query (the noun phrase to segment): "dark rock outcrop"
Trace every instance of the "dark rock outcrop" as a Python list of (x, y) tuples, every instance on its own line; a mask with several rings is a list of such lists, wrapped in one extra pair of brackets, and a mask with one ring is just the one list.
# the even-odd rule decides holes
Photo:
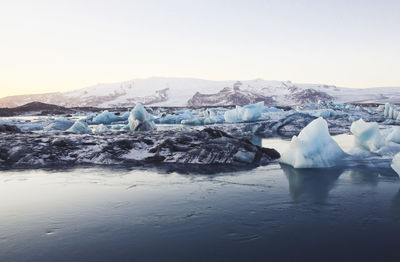
[(31, 113), (35, 113), (35, 115), (61, 114), (73, 113), (73, 110), (61, 106), (50, 104), (48, 104), (40, 102), (32, 102), (30, 103), (24, 104), (24, 105), (12, 108), (0, 108), (0, 117), (9, 116), (14, 116), (27, 114)]
[(297, 104), (301, 104), (316, 103), (320, 100), (323, 101), (333, 101), (334, 97), (331, 96), (324, 92), (315, 90), (316, 89), (306, 89), (300, 91), (294, 90), (293, 94), (287, 96), (287, 98), (293, 101)]
[(33, 133), (5, 134), (0, 142), (0, 167), (7, 168), (33, 168), (42, 167), (88, 165), (94, 164), (101, 165), (142, 165), (177, 164), (182, 164), (188, 167), (192, 165), (211, 165), (241, 167), (264, 165), (280, 157), (279, 153), (273, 149), (267, 149), (251, 144), (248, 140), (235, 138), (220, 130), (206, 128), (202, 130), (173, 130), (146, 132), (103, 134), (105, 135), (69, 135), (65, 133), (50, 134), (46, 133)]
[(14, 125), (4, 124), (0, 124), (0, 133), (4, 133), (2, 132), (9, 133), (21, 133), (21, 131), (18, 127)]
[(241, 106), (245, 105), (252, 104), (263, 101), (265, 105), (275, 105), (275, 101), (272, 97), (266, 96), (260, 94), (245, 90), (240, 90), (238, 83), (237, 83), (232, 87), (225, 87), (219, 92), (215, 94), (202, 94), (198, 92), (188, 101), (188, 106), (194, 107), (211, 106), (218, 106), (237, 105)]

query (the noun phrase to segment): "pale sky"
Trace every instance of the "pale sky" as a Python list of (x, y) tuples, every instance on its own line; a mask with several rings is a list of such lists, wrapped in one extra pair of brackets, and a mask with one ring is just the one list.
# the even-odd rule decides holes
[(64, 91), (81, 88), (99, 83), (122, 81), (153, 76), (176, 77), (191, 77), (215, 80), (242, 80), (258, 78), (269, 80), (290, 80), (294, 82), (332, 84), (345, 87), (364, 88), (382, 86), (400, 86), (400, 0), (309, 0), (291, 0), (261, 1), (255, 0), (227, 1), (219, 0), (186, 1), (150, 0), (108, 1), (70, 0), (66, 1), (48, 0), (36, 1), (0, 0), (0, 97), (19, 94)]

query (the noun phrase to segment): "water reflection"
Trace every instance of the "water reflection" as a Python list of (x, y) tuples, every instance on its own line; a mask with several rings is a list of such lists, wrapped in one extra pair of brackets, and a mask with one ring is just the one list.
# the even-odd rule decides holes
[(343, 169), (339, 168), (321, 169), (296, 169), (292, 167), (287, 165), (281, 164), (281, 167), (285, 174), (288, 180), (289, 184), (289, 189), (292, 199), (295, 201), (309, 200), (318, 203), (322, 203), (326, 201), (328, 195), (330, 190), (334, 187), (336, 181), (342, 173)]
[(399, 190), (392, 200), (392, 206), (394, 218), (399, 221), (400, 221), (400, 190)]
[(398, 178), (398, 176), (396, 172), (390, 168), (373, 168), (361, 167), (357, 167), (351, 169), (347, 171), (353, 183), (358, 184), (366, 184), (370, 186), (377, 186), (379, 181), (380, 176), (381, 177), (392, 178)]

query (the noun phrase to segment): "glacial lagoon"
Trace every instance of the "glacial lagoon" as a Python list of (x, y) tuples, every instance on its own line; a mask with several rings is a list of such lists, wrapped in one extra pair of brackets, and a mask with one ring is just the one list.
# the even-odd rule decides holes
[(169, 173), (155, 169), (103, 168), (49, 169), (1, 171), (0, 179), (0, 261), (214, 261), (398, 261), (400, 254), (398, 250), (400, 231), (400, 183), (398, 175), (390, 168), (357, 167), (322, 169), (296, 169), (276, 163), (249, 170), (214, 174), (210, 175)]

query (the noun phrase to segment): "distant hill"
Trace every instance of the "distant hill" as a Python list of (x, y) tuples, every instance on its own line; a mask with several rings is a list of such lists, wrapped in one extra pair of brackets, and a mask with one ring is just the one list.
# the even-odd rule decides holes
[(61, 106), (50, 104), (48, 104), (40, 102), (30, 102), (32, 103), (28, 103), (21, 106), (10, 108), (0, 108), (0, 116), (14, 116), (19, 115), (32, 114), (34, 113), (38, 115), (57, 114), (64, 114), (71, 113), (74, 111), (72, 110)]
[(155, 77), (144, 79), (138, 79), (122, 82), (106, 84), (101, 84), (68, 92), (27, 95), (11, 96), (0, 99), (0, 107), (14, 107), (35, 101), (66, 107), (101, 107), (105, 108), (112, 107), (131, 107), (138, 103), (153, 106), (185, 106), (230, 105), (250, 103), (257, 101), (263, 101), (268, 105), (295, 105), (323, 100), (329, 100), (337, 102), (382, 103), (389, 102), (400, 103), (400, 87), (375, 88), (367, 89), (355, 89), (338, 87), (331, 85), (293, 83), (289, 81), (271, 81), (260, 79), (237, 81), (239, 80), (214, 81), (190, 78), (167, 78)]

